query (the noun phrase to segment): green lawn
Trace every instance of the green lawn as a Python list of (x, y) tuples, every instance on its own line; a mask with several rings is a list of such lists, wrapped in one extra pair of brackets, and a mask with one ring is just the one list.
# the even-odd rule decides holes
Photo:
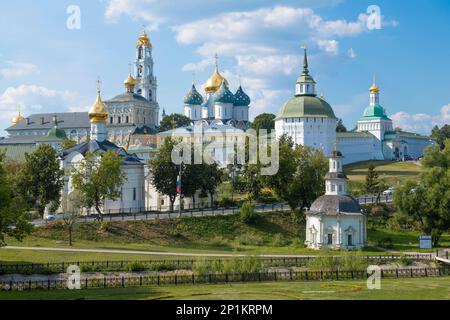
[(276, 300), (303, 300), (307, 299), (314, 300), (403, 300), (407, 299), (418, 300), (430, 300), (435, 299), (446, 300), (450, 299), (450, 277), (432, 278), (384, 279), (381, 283), (381, 290), (371, 290), (367, 289), (365, 281), (308, 282), (282, 282), (260, 283), (249, 283), (222, 285), (183, 286), (156, 286), (136, 288), (102, 289), (93, 289), (74, 291), (65, 290), (20, 292), (0, 292), (0, 300), (13, 299), (22, 299), (26, 300), (39, 299), (65, 299), (108, 300), (130, 300), (143, 299), (150, 300), (154, 299), (179, 300), (189, 299), (200, 300), (220, 300), (225, 299), (238, 300), (261, 300), (265, 299)]
[[(168, 259), (163, 253), (224, 254), (258, 254), (303, 255), (319, 254), (322, 252), (306, 249), (303, 244), (305, 228), (304, 223), (294, 222), (288, 213), (261, 214), (255, 223), (248, 225), (240, 221), (237, 215), (229, 216), (201, 217), (154, 221), (126, 221), (109, 223), (106, 231), (100, 231), (97, 223), (85, 223), (80, 225), (74, 234), (74, 247), (69, 247), (66, 239), (67, 235), (61, 226), (56, 225), (39, 228), (22, 242), (8, 238), (7, 244), (13, 246), (48, 247), (61, 248), (94, 249), (114, 249), (148, 251), (162, 253), (162, 255), (141, 255), (131, 254), (62, 252), (0, 249), (0, 261), (19, 262), (34, 262), (38, 263), (70, 261)], [(382, 249), (376, 248), (380, 239), (391, 238), (394, 244), (393, 251), (418, 251), (418, 237), (421, 232), (398, 232), (382, 229), (373, 230), (369, 229), (368, 232), (370, 248), (357, 252), (361, 254), (378, 254), (389, 253)], [(450, 248), (450, 235), (446, 234), (442, 239), (441, 246)], [(341, 250), (335, 253), (340, 254)]]
[(359, 184), (364, 183), (370, 163), (374, 164), (380, 177), (384, 177), (389, 186), (395, 186), (404, 181), (409, 179), (413, 179), (425, 170), (413, 162), (399, 162), (377, 161), (367, 161), (348, 165), (343, 168), (348, 177), (351, 184)]

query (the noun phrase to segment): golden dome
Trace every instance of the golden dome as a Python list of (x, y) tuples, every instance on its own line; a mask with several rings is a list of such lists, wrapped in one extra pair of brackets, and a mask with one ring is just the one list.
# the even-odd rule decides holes
[(370, 89), (370, 93), (379, 93), (380, 91), (379, 87), (375, 84), (375, 81)]
[(144, 46), (148, 48), (152, 48), (152, 45), (149, 38), (148, 37), (145, 31), (146, 30), (144, 30), (138, 39), (138, 41), (136, 47)]
[(108, 118), (108, 114), (107, 109), (101, 98), (100, 93), (100, 89), (98, 89), (96, 101), (95, 102), (90, 109), (88, 114), (89, 114), (90, 121), (91, 123), (98, 122), (105, 122)]
[(136, 81), (131, 74), (131, 72), (126, 79), (125, 78), (124, 84), (126, 88), (132, 88), (136, 85)]
[(15, 125), (17, 124), (21, 121), (25, 119), (21, 114), (20, 111), (17, 116), (13, 118), (11, 122), (13, 122), (11, 123)]
[(221, 86), (223, 81), (225, 81), (226, 84), (229, 85), (227, 80), (219, 73), (217, 65), (216, 66), (213, 75), (210, 77), (206, 83), (205, 87), (205, 91), (208, 93), (213, 93), (217, 91), (220, 87)]

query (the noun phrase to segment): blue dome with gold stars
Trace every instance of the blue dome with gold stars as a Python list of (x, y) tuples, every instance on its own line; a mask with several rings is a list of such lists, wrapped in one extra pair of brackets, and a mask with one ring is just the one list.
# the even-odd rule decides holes
[(225, 81), (223, 81), (220, 87), (216, 93), (215, 92), (214, 98), (215, 102), (226, 103), (234, 103), (235, 98), (233, 94), (229, 89)]
[(200, 105), (202, 104), (204, 100), (202, 96), (196, 89), (194, 84), (193, 84), (191, 89), (186, 95), (184, 98), (184, 104), (189, 105)]
[(239, 87), (235, 95), (233, 96), (235, 97), (234, 106), (249, 106), (251, 102), (250, 97), (243, 91), (242, 86), (239, 86)]

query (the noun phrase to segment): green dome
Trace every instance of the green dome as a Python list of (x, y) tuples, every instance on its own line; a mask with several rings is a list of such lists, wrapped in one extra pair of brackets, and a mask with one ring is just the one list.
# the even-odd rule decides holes
[(389, 119), (385, 113), (385, 111), (383, 107), (379, 105), (375, 105), (377, 106), (368, 106), (364, 111), (364, 113), (362, 119), (367, 119), (380, 118), (384, 119), (389, 120)]
[(49, 132), (47, 136), (50, 139), (58, 140), (62, 140), (67, 139), (67, 137), (65, 131), (61, 129), (54, 127)]
[(281, 119), (289, 118), (312, 117), (327, 117), (336, 119), (334, 112), (330, 105), (324, 100), (315, 96), (296, 96), (285, 103), (281, 108), (278, 113), (276, 120)]

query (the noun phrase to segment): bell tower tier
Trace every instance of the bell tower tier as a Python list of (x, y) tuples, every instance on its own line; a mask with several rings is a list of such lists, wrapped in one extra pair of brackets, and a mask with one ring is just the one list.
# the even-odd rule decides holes
[(329, 171), (325, 177), (326, 191), (326, 195), (336, 195), (343, 196), (347, 195), (347, 177), (343, 171), (342, 165), (342, 161), (343, 157), (341, 152), (336, 150), (336, 146), (329, 157)]
[[(136, 75), (136, 81), (135, 92), (140, 95), (146, 98), (150, 103), (155, 104), (159, 110), (157, 99), (157, 80), (153, 73), (154, 62), (152, 56), (152, 46), (151, 42), (144, 29), (137, 42), (136, 49), (136, 59), (135, 63)], [(156, 124), (159, 124), (159, 119), (156, 119)], [(159, 111), (158, 109), (157, 115), (159, 115)]]

